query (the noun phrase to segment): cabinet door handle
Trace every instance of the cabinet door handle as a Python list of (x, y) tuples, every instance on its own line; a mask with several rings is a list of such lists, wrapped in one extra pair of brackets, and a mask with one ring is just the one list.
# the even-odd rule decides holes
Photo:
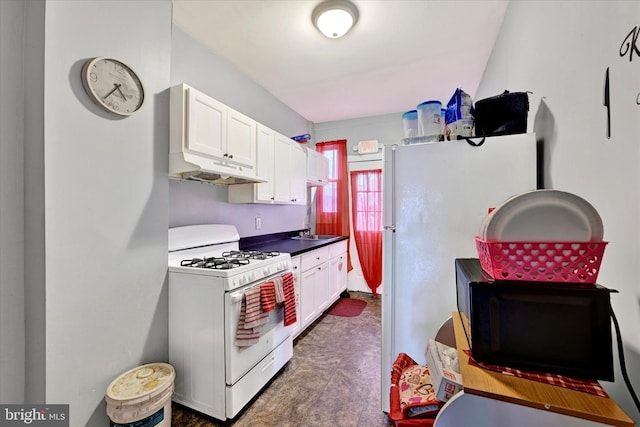
[(233, 157), (234, 156), (230, 154), (228, 157), (230, 158), (228, 159), (232, 159)]

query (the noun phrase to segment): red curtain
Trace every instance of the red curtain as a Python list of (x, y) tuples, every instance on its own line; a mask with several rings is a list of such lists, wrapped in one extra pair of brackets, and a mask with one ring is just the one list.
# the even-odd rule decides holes
[[(328, 183), (318, 188), (316, 194), (316, 234), (324, 234), (344, 236), (350, 237), (347, 168), (347, 156), (346, 139), (316, 143), (316, 150), (326, 156), (329, 160)], [(347, 271), (353, 270), (348, 250)]]
[(351, 172), (352, 211), (352, 219), (355, 241), (364, 277), (374, 296), (378, 296), (377, 289), (381, 285), (382, 277), (382, 169), (358, 171)]

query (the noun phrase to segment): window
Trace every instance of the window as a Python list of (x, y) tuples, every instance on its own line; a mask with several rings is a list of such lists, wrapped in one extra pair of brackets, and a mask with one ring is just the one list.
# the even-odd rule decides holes
[(372, 170), (370, 171), (352, 172), (352, 189), (354, 224), (353, 222), (354, 231), (381, 231), (382, 205), (381, 170)]
[[(327, 157), (329, 161), (328, 183), (322, 187), (318, 187), (316, 195), (316, 234), (323, 234), (343, 236), (350, 236), (349, 217), (349, 206), (347, 164), (347, 157), (346, 140), (337, 140), (335, 141), (323, 142), (316, 144), (316, 150)], [(347, 272), (352, 269), (350, 258), (348, 253), (347, 266)]]
[(316, 234), (329, 234), (349, 236), (348, 193), (347, 170), (346, 140), (333, 141), (318, 143), (316, 146), (317, 151), (328, 158), (328, 183), (317, 190), (316, 213)]

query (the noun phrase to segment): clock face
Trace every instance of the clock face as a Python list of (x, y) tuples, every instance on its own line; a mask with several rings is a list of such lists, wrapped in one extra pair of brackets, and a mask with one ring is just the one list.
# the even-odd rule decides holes
[(108, 111), (121, 116), (131, 115), (140, 109), (144, 101), (144, 90), (141, 81), (130, 67), (115, 59), (103, 57), (92, 58), (84, 64), (82, 71), (82, 80), (85, 90), (94, 102)]

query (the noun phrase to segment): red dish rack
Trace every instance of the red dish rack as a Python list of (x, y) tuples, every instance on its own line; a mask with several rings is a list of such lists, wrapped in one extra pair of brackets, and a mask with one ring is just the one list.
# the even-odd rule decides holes
[(596, 282), (605, 248), (608, 243), (603, 241), (593, 242), (589, 241), (583, 242), (487, 242), (476, 235), (475, 240), (480, 262), (483, 270), (496, 280), (530, 281), (539, 282), (583, 283), (588, 284)]

